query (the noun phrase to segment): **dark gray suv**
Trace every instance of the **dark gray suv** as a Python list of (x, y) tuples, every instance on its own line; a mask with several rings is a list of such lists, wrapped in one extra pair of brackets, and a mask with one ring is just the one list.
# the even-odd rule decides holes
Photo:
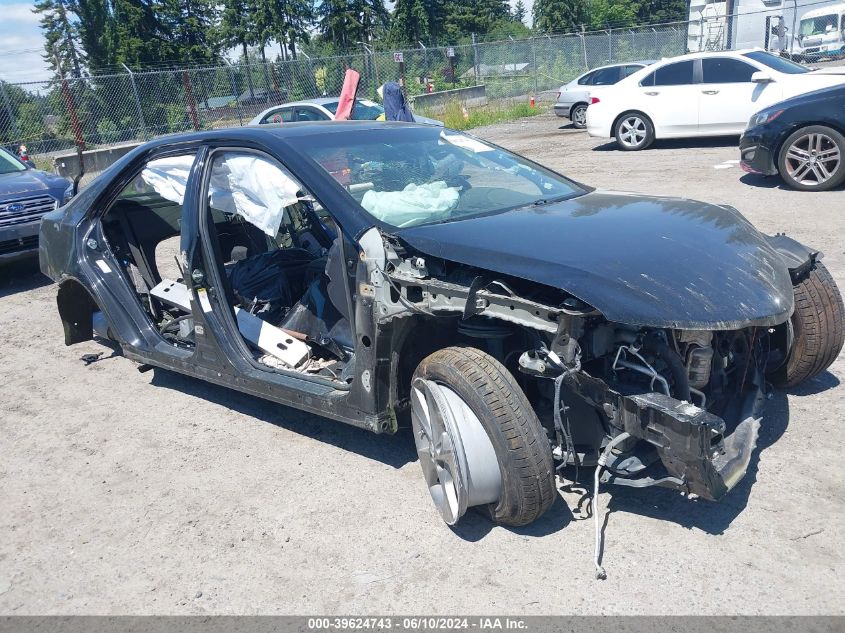
[(29, 167), (12, 154), (0, 147), (0, 263), (36, 254), (38, 246), (38, 235), (41, 218), (44, 213), (54, 210), (72, 198), (72, 183), (67, 179)]

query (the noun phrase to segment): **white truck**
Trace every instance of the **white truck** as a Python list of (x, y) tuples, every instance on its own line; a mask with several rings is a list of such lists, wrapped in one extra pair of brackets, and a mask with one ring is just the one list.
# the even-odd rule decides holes
[(690, 5), (687, 50), (693, 52), (760, 47), (772, 52), (790, 54), (794, 57), (813, 60), (844, 55), (843, 28), (845, 24), (845, 2), (820, 0), (734, 0), (728, 3), (724, 0), (691, 0)]
[(805, 12), (801, 17), (797, 31), (795, 52), (806, 60), (817, 60), (825, 58), (838, 58), (845, 57), (845, 2)]

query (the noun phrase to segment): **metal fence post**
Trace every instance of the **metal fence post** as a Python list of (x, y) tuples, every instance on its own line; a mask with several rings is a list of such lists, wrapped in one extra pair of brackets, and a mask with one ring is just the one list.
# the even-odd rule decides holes
[(613, 62), (613, 58), (612, 37), (612, 28), (607, 29), (608, 39), (608, 62), (611, 63)]
[(3, 99), (5, 109), (9, 118), (10, 128), (16, 140), (20, 140), (20, 131), (17, 125), (5, 87), (5, 82), (0, 81), (0, 95)]
[(581, 24), (581, 31), (579, 35), (581, 39), (585, 68), (587, 70), (589, 70), (589, 65), (587, 55), (586, 43), (585, 32), (585, 26)]
[(535, 40), (532, 36), (531, 41), (532, 63), (533, 68), (534, 88), (534, 94), (536, 98), (538, 91), (538, 74), (536, 50), (535, 44)]
[(133, 72), (130, 69), (125, 63), (120, 63), (129, 75), (131, 85), (135, 101), (136, 108), (136, 112), (138, 116), (142, 138), (146, 141), (149, 137), (147, 132), (141, 104)]
[(474, 66), (475, 82), (477, 85), (480, 81), (480, 72), (479, 63), (478, 48), (475, 33), (472, 33), (472, 44), (473, 50)]
[(185, 96), (191, 121), (195, 131), (199, 131), (200, 127), (198, 118), (196, 105), (190, 80), (187, 70), (182, 70), (182, 81), (185, 92)]
[(244, 125), (240, 104), (239, 96), (239, 92), (237, 87), (233, 69), (231, 64), (228, 60), (224, 58), (227, 68), (231, 87), (234, 97), (240, 126)]

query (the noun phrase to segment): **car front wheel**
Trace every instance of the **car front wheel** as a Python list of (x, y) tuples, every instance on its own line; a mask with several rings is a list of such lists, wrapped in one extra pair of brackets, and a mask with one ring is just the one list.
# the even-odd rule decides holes
[(845, 138), (837, 131), (826, 126), (817, 126), (813, 125), (797, 130), (785, 140), (779, 155), (778, 164), (779, 172), (786, 184), (793, 188), (805, 191), (824, 191), (835, 187), (845, 180)]
[(619, 117), (614, 126), (614, 133), (618, 146), (625, 151), (635, 151), (644, 149), (651, 145), (654, 140), (654, 128), (652, 123), (648, 117), (641, 113), (637, 112), (628, 112)]
[(527, 399), (509, 371), (495, 359), (482, 351), (468, 347), (448, 347), (431, 354), (419, 364), (411, 381), (411, 413), (414, 438), (425, 480), (434, 503), (446, 523), (454, 526), (468, 508), (475, 506), (486, 512), (494, 522), (509, 525), (526, 525), (541, 516), (553, 503), (555, 496), (555, 472), (548, 437)]

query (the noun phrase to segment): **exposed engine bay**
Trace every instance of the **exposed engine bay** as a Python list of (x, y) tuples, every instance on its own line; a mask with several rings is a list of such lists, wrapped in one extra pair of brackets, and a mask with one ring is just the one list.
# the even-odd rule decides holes
[(615, 446), (601, 480), (636, 487), (656, 485), (711, 499), (719, 499), (742, 477), (755, 444), (767, 375), (785, 361), (788, 321), (771, 327), (749, 327), (736, 330), (683, 330), (611, 323), (599, 311), (563, 291), (404, 251), (401, 242), (385, 239), (386, 270), (374, 273), (372, 288), (360, 289), (385, 302), (376, 309), (384, 322), (405, 317), (436, 319), (438, 330), (468, 340), (504, 364), (517, 377), (547, 432), (557, 466), (595, 466), (610, 441), (625, 432), (629, 437)]

